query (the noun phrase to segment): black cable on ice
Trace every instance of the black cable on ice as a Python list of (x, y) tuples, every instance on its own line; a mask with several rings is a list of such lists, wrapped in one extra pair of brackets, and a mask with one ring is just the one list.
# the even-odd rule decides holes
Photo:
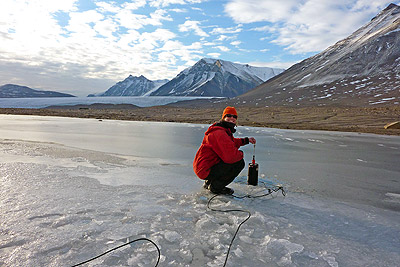
[(226, 265), (231, 248), (235, 238), (240, 228), (251, 216), (251, 215), (250, 211), (246, 210), (236, 209), (222, 210), (211, 208), (210, 205), (213, 199), (220, 195), (215, 195), (208, 201), (207, 208), (211, 210), (211, 211), (224, 212), (228, 213), (229, 212), (244, 212), (248, 214), (247, 218), (240, 223), (235, 233), (232, 238), (230, 243), (228, 249), (224, 264), (223, 266), (227, 266)]
[(153, 244), (156, 248), (158, 252), (158, 257), (155, 267), (158, 266), (160, 259), (161, 253), (159, 247), (151, 240), (147, 238), (139, 238), (121, 245), (112, 249), (109, 250), (99, 255), (85, 261), (72, 266), (73, 267), (79, 266), (87, 263), (103, 256), (111, 252), (128, 245), (135, 242), (140, 241), (147, 241)]
[(274, 186), (274, 188), (267, 188), (267, 191), (269, 192), (259, 195), (251, 195), (249, 194), (242, 196), (231, 195), (234, 196), (236, 198), (240, 199), (249, 198), (257, 198), (264, 197), (270, 195), (275, 192), (281, 191), (281, 192), (283, 196), (286, 196), (286, 192), (281, 185), (276, 185), (278, 186)]
[[(249, 220), (251, 216), (251, 212), (249, 210), (241, 209), (234, 209), (222, 210), (216, 209), (211, 207), (211, 202), (217, 197), (222, 195), (217, 194), (210, 198), (207, 204), (207, 209), (211, 210), (212, 211), (228, 213), (229, 212), (242, 212), (247, 213), (247, 218), (242, 221), (238, 226), (230, 242), (223, 267), (225, 267), (226, 266), (230, 251), (233, 243), (239, 231), (241, 226), (247, 221)], [(270, 195), (274, 192), (276, 192), (281, 191), (282, 195), (286, 197), (286, 193), (281, 185), (279, 185), (272, 188), (267, 188), (268, 192), (260, 195), (252, 195), (246, 194), (248, 195), (241, 196), (231, 195), (234, 197), (239, 199), (250, 198), (257, 198), (264, 197)]]

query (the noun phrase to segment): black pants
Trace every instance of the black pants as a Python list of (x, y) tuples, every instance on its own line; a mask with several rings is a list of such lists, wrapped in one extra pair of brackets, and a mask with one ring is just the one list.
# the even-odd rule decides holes
[(239, 174), (243, 169), (245, 165), (245, 163), (243, 159), (239, 161), (232, 164), (228, 164), (223, 162), (222, 161), (212, 167), (210, 173), (206, 179), (208, 184), (210, 184), (210, 188), (212, 192), (217, 192), (221, 191), (224, 187), (231, 183)]

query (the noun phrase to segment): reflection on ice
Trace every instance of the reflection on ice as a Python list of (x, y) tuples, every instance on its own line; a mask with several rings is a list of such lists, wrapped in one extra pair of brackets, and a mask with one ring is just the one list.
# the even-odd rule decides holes
[[(242, 213), (223, 214), (206, 210), (207, 203), (212, 194), (201, 188), (201, 181), (195, 178), (191, 171), (190, 151), (195, 151), (204, 130), (203, 126), (184, 126), (193, 130), (193, 135), (182, 139), (170, 159), (166, 154), (146, 155), (140, 149), (126, 154), (121, 146), (111, 151), (92, 141), (80, 148), (71, 136), (72, 132), (63, 135), (63, 139), (44, 130), (49, 124), (41, 130), (47, 141), (21, 136), (24, 141), (9, 137), (0, 139), (0, 214), (1, 218), (0, 239), (0, 266), (71, 266), (131, 240), (142, 237), (150, 238), (161, 248), (161, 266), (222, 266), (229, 243), (239, 224), (246, 216)], [(324, 196), (326, 188), (309, 182), (315, 179), (347, 179), (348, 185), (334, 185), (334, 189), (348, 187), (352, 193), (362, 197), (364, 187), (358, 191), (352, 191), (356, 184), (347, 173), (365, 171), (371, 175), (382, 173), (394, 181), (398, 171), (391, 158), (399, 151), (386, 147), (400, 147), (396, 138), (362, 136), (357, 139), (351, 135), (338, 137), (328, 134), (288, 132), (269, 129), (239, 129), (241, 135), (258, 130), (258, 140), (268, 145), (257, 147), (257, 160), (262, 168), (259, 187), (247, 186), (245, 172), (232, 184), (237, 194), (255, 194), (263, 190), (262, 185), (270, 183), (283, 183), (289, 191), (285, 199), (280, 194), (258, 199), (238, 199), (221, 196), (213, 205), (218, 208), (250, 209), (252, 216), (241, 228), (234, 242), (227, 266), (396, 266), (400, 260), (399, 211), (382, 209), (375, 205), (360, 204)], [(157, 250), (149, 243), (141, 242), (129, 246), (91, 262), (88, 266), (154, 266), (157, 256)], [(383, 193), (380, 201), (394, 207), (399, 205), (398, 187), (381, 185)], [(363, 180), (365, 185), (379, 183), (371, 178)], [(378, 159), (363, 151), (369, 151), (371, 146)], [(176, 145), (178, 137), (169, 137), (171, 143)], [(168, 128), (164, 133), (185, 130)], [(6, 131), (3, 123), (0, 129), (3, 138)], [(59, 131), (54, 123), (52, 131)], [(323, 156), (329, 156), (329, 165)], [(250, 157), (252, 151), (244, 151)], [(338, 151), (331, 147), (343, 149)]]

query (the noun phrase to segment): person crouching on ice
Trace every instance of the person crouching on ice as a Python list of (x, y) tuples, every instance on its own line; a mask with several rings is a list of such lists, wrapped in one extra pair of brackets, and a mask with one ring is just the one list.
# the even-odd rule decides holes
[(235, 138), (232, 134), (236, 132), (237, 114), (236, 108), (228, 106), (224, 109), (221, 120), (211, 125), (205, 133), (202, 143), (195, 156), (193, 164), (194, 171), (199, 178), (205, 180), (204, 187), (212, 192), (216, 194), (226, 194), (230, 195), (234, 193), (233, 189), (226, 187), (229, 184), (236, 178), (243, 169), (245, 165), (243, 157), (243, 152), (238, 148), (250, 143), (255, 144), (256, 142), (255, 138), (251, 137), (241, 138)]

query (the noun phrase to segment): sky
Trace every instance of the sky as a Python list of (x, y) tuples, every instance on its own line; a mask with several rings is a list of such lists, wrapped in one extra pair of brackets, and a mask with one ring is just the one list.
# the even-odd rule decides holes
[(172, 79), (183, 70), (193, 65), (202, 58), (216, 58), (238, 63), (263, 67), (288, 68), (292, 65), (318, 53), (349, 35), (369, 21), (392, 2), (399, 5), (399, 1), (373, 0), (216, 0), (114, 0), (0, 0), (0, 85), (11, 83), (42, 90), (52, 90), (80, 96), (103, 92), (116, 83), (123, 80), (130, 75), (137, 76), (143, 75), (150, 80)]

